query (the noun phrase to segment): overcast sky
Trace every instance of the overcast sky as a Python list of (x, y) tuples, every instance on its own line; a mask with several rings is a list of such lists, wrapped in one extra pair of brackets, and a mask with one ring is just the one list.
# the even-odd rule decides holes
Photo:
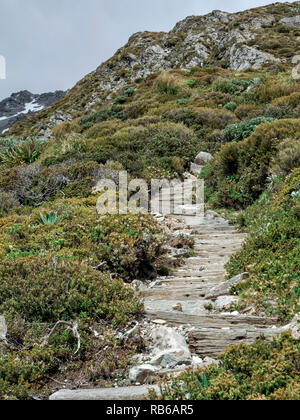
[(178, 21), (190, 15), (202, 15), (217, 9), (233, 12), (264, 5), (272, 1), (256, 0), (113, 0), (0, 0), (0, 55), (5, 57), (7, 65), (7, 80), (0, 80), (0, 99), (20, 90), (26, 89), (36, 93), (40, 93), (60, 89), (65, 90), (71, 87), (85, 75), (93, 70), (101, 63), (113, 55), (116, 50), (126, 43), (128, 39), (133, 33), (146, 30), (153, 31), (170, 31)]

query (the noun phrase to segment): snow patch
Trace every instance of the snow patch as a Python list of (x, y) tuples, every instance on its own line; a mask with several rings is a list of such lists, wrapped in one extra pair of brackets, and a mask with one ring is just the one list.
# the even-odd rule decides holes
[[(34, 100), (24, 105), (25, 109), (22, 111), (21, 111), (14, 115), (5, 117), (0, 117), (0, 121), (6, 120), (7, 119), (14, 118), (22, 114), (28, 115), (27, 114), (31, 113), (29, 112), (36, 113), (44, 109), (45, 108), (43, 105), (39, 105), (36, 101), (34, 98)], [(4, 129), (1, 134), (5, 134), (4, 133), (10, 130), (8, 129)]]

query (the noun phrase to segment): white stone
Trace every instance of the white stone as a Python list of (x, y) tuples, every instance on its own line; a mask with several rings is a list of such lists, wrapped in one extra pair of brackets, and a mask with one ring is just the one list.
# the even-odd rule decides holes
[(191, 165), (190, 170), (192, 174), (196, 175), (200, 175), (203, 169), (203, 165), (199, 165), (195, 163), (191, 163)]
[(0, 341), (4, 341), (6, 344), (7, 327), (6, 323), (5, 318), (4, 316), (0, 316)]
[(160, 365), (162, 367), (170, 369), (184, 364), (187, 365), (191, 364), (191, 354), (188, 345), (187, 345), (185, 337), (173, 329), (171, 328), (162, 326), (155, 328), (152, 332), (153, 351), (152, 352), (153, 357), (150, 363), (156, 366)]
[(216, 310), (221, 311), (225, 309), (228, 309), (231, 305), (236, 303), (238, 302), (238, 298), (231, 296), (220, 296), (222, 297), (218, 297), (216, 301), (214, 303), (214, 305), (213, 305)]
[(204, 152), (200, 152), (197, 156), (195, 160), (195, 164), (200, 165), (206, 164), (212, 160), (213, 158), (213, 157), (210, 153)]
[(158, 371), (158, 369), (154, 366), (149, 364), (145, 364), (143, 365), (138, 366), (131, 368), (129, 374), (129, 378), (132, 383), (137, 383), (144, 384), (151, 375)]

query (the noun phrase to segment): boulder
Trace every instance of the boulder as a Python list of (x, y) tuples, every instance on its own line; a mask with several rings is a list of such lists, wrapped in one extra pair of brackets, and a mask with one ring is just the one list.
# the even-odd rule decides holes
[(283, 18), (278, 22), (288, 27), (296, 28), (300, 28), (300, 15), (298, 15), (296, 16)]
[(200, 165), (206, 164), (210, 162), (213, 158), (213, 156), (209, 153), (204, 152), (200, 152), (197, 156), (195, 160), (195, 164)]
[(150, 363), (155, 366), (160, 366), (164, 368), (171, 369), (175, 368), (177, 366), (185, 365), (189, 365), (192, 363), (191, 354), (185, 338), (180, 334), (170, 327), (161, 327), (155, 328), (152, 332), (152, 337), (153, 349), (152, 353), (153, 357)]
[(203, 167), (203, 165), (199, 165), (195, 163), (191, 163), (190, 172), (194, 175), (200, 175), (202, 171)]
[(143, 365), (137, 366), (132, 368), (129, 373), (129, 378), (132, 383), (138, 383), (143, 384), (147, 382), (147, 381), (154, 373), (158, 371), (158, 369), (154, 366), (149, 364), (145, 364)]
[(237, 71), (241, 71), (249, 68), (260, 69), (262, 68), (264, 64), (271, 63), (279, 63), (282, 61), (273, 55), (269, 53), (261, 51), (256, 48), (245, 45), (234, 44), (231, 48), (229, 56), (230, 58), (230, 67)]
[(191, 359), (191, 355), (184, 351), (179, 349), (178, 350), (174, 349), (170, 349), (172, 350), (163, 351), (161, 352), (151, 360), (151, 364), (155, 366), (159, 366), (166, 369), (173, 369), (176, 367), (184, 365), (187, 366), (191, 365), (192, 361)]
[(203, 366), (206, 367), (212, 365), (220, 366), (218, 365), (220, 365), (220, 361), (217, 360), (210, 357), (205, 357), (205, 358), (203, 362)]
[(0, 342), (2, 341), (6, 343), (7, 327), (6, 323), (5, 318), (4, 316), (0, 316)]
[(225, 296), (230, 294), (230, 291), (232, 287), (233, 286), (240, 283), (249, 278), (249, 273), (243, 273), (225, 282), (224, 282), (217, 286), (213, 288), (206, 294), (205, 299), (216, 299), (221, 296)]

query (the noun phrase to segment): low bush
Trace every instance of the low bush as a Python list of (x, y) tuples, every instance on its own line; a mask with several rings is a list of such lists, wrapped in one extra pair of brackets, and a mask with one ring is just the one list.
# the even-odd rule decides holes
[(271, 164), (271, 173), (278, 175), (283, 175), (285, 176), (292, 172), (293, 169), (300, 167), (300, 138), (289, 138), (291, 139), (286, 139), (279, 145), (277, 153), (274, 157)]
[(300, 398), (299, 376), (300, 350), (299, 340), (294, 340), (289, 333), (284, 333), (270, 343), (263, 338), (258, 339), (255, 343), (248, 346), (244, 344), (230, 347), (220, 358), (220, 366), (212, 365), (205, 369), (190, 370), (176, 378), (172, 379), (161, 387), (161, 396), (156, 399), (171, 400), (296, 400)]
[(243, 250), (231, 258), (227, 268), (230, 276), (246, 271), (250, 272), (250, 278), (243, 284), (235, 288), (234, 292), (242, 297), (240, 307), (244, 309), (248, 307), (256, 308), (257, 313), (264, 312), (268, 315), (277, 315), (282, 322), (287, 321), (299, 312), (300, 285), (298, 273), (299, 265), (299, 255), (300, 237), (299, 233), (300, 211), (300, 168), (293, 171), (285, 181), (273, 181), (272, 191), (266, 190), (259, 200), (243, 214), (243, 227), (248, 230), (249, 235)]
[[(117, 216), (108, 215), (99, 219), (96, 210), (97, 197), (91, 199), (81, 200), (77, 199), (54, 202), (51, 206), (34, 211), (30, 218), (13, 223), (0, 229), (1, 244), (0, 251), (0, 256), (7, 259), (14, 260), (23, 255), (40, 255), (50, 259), (56, 256), (77, 261), (84, 260), (91, 267), (101, 265), (103, 271), (108, 270), (121, 276), (124, 280), (131, 281), (135, 279), (153, 278), (156, 274), (157, 268), (162, 260), (165, 237), (163, 232), (150, 216), (135, 216), (131, 215), (123, 216)], [(56, 213), (55, 222), (44, 224), (41, 219), (40, 213), (44, 214)], [(19, 229), (13, 229), (16, 224)]]
[(258, 118), (251, 119), (238, 124), (232, 124), (227, 126), (224, 130), (222, 134), (222, 136), (223, 140), (227, 142), (234, 141), (239, 141), (244, 139), (250, 136), (251, 133), (255, 130), (258, 125), (268, 122), (272, 122), (273, 120), (272, 118), (260, 117), (256, 117)]
[(115, 105), (114, 105), (110, 108), (109, 108), (95, 112), (83, 117), (79, 120), (79, 126), (81, 127), (82, 131), (86, 130), (91, 127), (95, 124), (106, 121), (116, 119), (122, 119), (123, 117), (123, 108)]
[(183, 123), (188, 127), (196, 131), (201, 129), (204, 127), (208, 127), (214, 129), (224, 129), (227, 125), (235, 122), (236, 120), (235, 116), (229, 111), (225, 110), (214, 109), (204, 108), (187, 108), (183, 109), (175, 109), (165, 113), (162, 118), (176, 123)]
[(7, 260), (2, 263), (0, 269), (1, 278), (0, 289), (0, 307), (1, 313), (11, 310), (22, 315), (27, 321), (54, 322), (61, 320), (71, 320), (87, 318), (96, 321), (103, 319), (113, 320), (117, 324), (124, 324), (133, 316), (137, 315), (141, 309), (141, 303), (133, 298), (134, 292), (121, 281), (116, 279), (112, 280), (109, 275), (101, 273), (91, 267), (86, 266), (80, 262), (56, 259), (41, 258), (33, 257), (20, 258), (13, 261)]
[(215, 91), (220, 91), (224, 93), (235, 94), (237, 94), (243, 92), (251, 85), (251, 81), (243, 80), (233, 80), (222, 78), (220, 78), (215, 81), (212, 86)]
[(244, 140), (234, 143), (230, 143), (223, 145), (205, 175), (206, 184), (209, 194), (208, 198), (213, 206), (219, 206), (232, 207), (240, 209), (252, 204), (261, 194), (265, 190), (272, 160), (276, 154), (278, 149), (286, 137), (298, 136), (300, 131), (300, 123), (298, 119), (284, 119), (276, 121), (260, 124), (250, 136)]

